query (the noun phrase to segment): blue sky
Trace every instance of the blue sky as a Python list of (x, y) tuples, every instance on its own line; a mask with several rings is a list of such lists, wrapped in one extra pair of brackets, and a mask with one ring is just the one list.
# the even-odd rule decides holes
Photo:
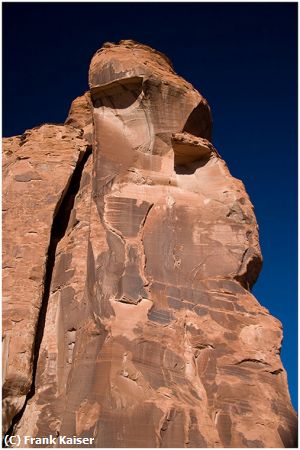
[(152, 46), (167, 54), (173, 62), (176, 71), (191, 82), (207, 99), (212, 109), (213, 119), (213, 142), (227, 163), (232, 174), (243, 181), (254, 205), (260, 229), (260, 238), (264, 261), (263, 269), (253, 291), (260, 303), (269, 309), (271, 313), (282, 321), (284, 332), (282, 359), (286, 369), (293, 403), (297, 407), (297, 203), (297, 3), (53, 3), (4, 3), (3, 8), (3, 135), (8, 136), (22, 133), (27, 129), (45, 122), (64, 122), (71, 101), (86, 90), (88, 66), (93, 53), (106, 41), (117, 41), (121, 39), (133, 39)]

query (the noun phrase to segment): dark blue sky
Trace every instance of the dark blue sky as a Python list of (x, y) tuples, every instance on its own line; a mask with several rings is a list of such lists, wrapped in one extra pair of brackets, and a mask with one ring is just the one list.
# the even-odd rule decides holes
[(213, 142), (227, 163), (232, 174), (243, 181), (254, 205), (260, 229), (260, 236), (265, 265), (253, 292), (260, 302), (282, 321), (284, 330), (282, 358), (287, 371), (293, 403), (297, 408), (297, 148), (297, 3), (7, 3), (3, 3), (3, 135), (8, 136), (22, 133), (27, 129), (45, 122), (63, 122), (67, 114), (71, 101), (87, 89), (88, 66), (93, 53), (106, 41), (116, 41), (130, 38), (152, 46), (167, 54), (173, 62), (176, 71), (191, 82), (207, 99), (212, 109), (214, 123)]

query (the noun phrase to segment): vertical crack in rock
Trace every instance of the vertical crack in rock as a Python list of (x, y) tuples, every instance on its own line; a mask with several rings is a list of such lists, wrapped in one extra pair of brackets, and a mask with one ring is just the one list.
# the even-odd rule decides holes
[(146, 270), (147, 258), (145, 252), (144, 244), (143, 240), (145, 223), (146, 223), (148, 217), (150, 212), (154, 205), (155, 204), (151, 203), (148, 209), (140, 226), (139, 232), (138, 235), (138, 239), (141, 257), (141, 263), (142, 261), (141, 270), (141, 274), (144, 284), (144, 288), (148, 288), (148, 294), (149, 292), (149, 287), (150, 283), (146, 274)]
[[(36, 331), (33, 354), (32, 373), (32, 383), (23, 407), (13, 419), (10, 427), (4, 437), (12, 435), (14, 428), (21, 419), (28, 402), (35, 394), (36, 388), (35, 384), (39, 355), (40, 348), (44, 334), (45, 323), (51, 284), (53, 271), (55, 264), (55, 257), (57, 245), (64, 236), (66, 232), (76, 196), (79, 190), (83, 170), (88, 159), (92, 152), (92, 147), (88, 146), (85, 152), (81, 152), (74, 170), (65, 189), (62, 194), (60, 199), (57, 204), (54, 214), (46, 260), (45, 272), (43, 285), (44, 286), (39, 315), (37, 323)], [(4, 442), (2, 447), (7, 447)]]

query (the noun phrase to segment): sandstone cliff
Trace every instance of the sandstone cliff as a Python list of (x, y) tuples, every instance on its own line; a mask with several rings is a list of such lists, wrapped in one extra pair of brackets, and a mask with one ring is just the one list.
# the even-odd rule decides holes
[(65, 125), (45, 125), (26, 131), (23, 135), (4, 139), (3, 180), (4, 215), (3, 300), (3, 422), (4, 432), (39, 437), (51, 435), (94, 437), (93, 447), (288, 447), (296, 445), (297, 418), (290, 402), (286, 374), (280, 359), (282, 326), (249, 292), (261, 269), (261, 253), (253, 208), (242, 182), (232, 177), (224, 161), (211, 143), (211, 113), (206, 100), (187, 82), (175, 73), (169, 60), (159, 52), (132, 41), (122, 41), (118, 44), (105, 44), (92, 58), (89, 74), (89, 91), (74, 101)]

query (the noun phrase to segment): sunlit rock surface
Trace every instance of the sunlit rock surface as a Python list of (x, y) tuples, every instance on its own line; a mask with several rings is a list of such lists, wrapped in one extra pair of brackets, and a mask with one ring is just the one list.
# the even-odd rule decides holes
[(90, 91), (74, 101), (64, 126), (46, 125), (5, 141), (4, 184), (4, 339), (4, 432), (21, 435), (94, 437), (93, 447), (296, 447), (297, 418), (290, 402), (286, 374), (280, 359), (282, 326), (249, 292), (261, 269), (261, 256), (253, 207), (241, 181), (232, 177), (225, 163), (211, 142), (211, 114), (206, 100), (187, 82), (176, 74), (167, 57), (148, 47), (129, 40), (105, 45), (93, 56), (89, 73)]

